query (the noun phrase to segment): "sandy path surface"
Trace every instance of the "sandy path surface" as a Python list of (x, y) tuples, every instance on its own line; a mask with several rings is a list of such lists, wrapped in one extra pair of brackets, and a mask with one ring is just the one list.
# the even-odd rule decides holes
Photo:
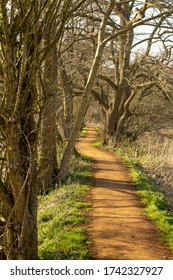
[(88, 232), (92, 242), (93, 254), (93, 259), (136, 260), (150, 260), (173, 259), (169, 250), (160, 240), (160, 235), (155, 226), (145, 215), (143, 207), (133, 185), (127, 168), (122, 164), (121, 160), (111, 153), (92, 147), (91, 143), (97, 139), (97, 132), (93, 129), (89, 129), (87, 137), (77, 145), (77, 149), (83, 154), (90, 157), (94, 160), (93, 169), (93, 186), (90, 192), (89, 197), (92, 203), (92, 208), (89, 219)]

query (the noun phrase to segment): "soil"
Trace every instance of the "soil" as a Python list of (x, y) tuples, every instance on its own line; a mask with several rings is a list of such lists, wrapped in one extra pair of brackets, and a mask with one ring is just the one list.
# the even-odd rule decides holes
[(173, 256), (166, 244), (165, 245), (161, 239), (161, 234), (156, 227), (154, 223), (147, 218), (145, 214), (144, 207), (133, 185), (128, 168), (123, 164), (121, 159), (109, 152), (96, 148), (91, 145), (97, 138), (97, 134), (96, 130), (91, 128), (88, 131), (87, 137), (77, 144), (77, 148), (79, 152), (92, 158), (93, 162), (93, 172), (92, 187), (89, 194), (89, 199), (92, 204), (92, 209), (89, 215), (87, 231), (92, 243), (93, 259), (118, 260), (166, 260), (173, 259)]

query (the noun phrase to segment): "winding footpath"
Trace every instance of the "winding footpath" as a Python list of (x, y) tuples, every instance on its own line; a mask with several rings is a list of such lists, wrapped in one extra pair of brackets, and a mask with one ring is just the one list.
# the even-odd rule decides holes
[(168, 260), (173, 258), (171, 253), (165, 244), (161, 240), (160, 234), (153, 223), (145, 215), (143, 206), (137, 193), (136, 192), (131, 180), (127, 167), (123, 165), (121, 160), (110, 152), (104, 151), (94, 147), (91, 145), (97, 138), (97, 133), (95, 129), (91, 128), (88, 131), (87, 137), (77, 144), (77, 148), (80, 153), (90, 157), (93, 159), (93, 174), (92, 187), (89, 194), (89, 199), (92, 204), (92, 209), (88, 220), (88, 233), (92, 241), (93, 259), (122, 260), (160, 260), (164, 259)]

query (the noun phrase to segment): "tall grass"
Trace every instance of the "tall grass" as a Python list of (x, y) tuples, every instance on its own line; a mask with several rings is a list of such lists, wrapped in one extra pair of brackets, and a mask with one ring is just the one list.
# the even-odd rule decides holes
[(173, 210), (173, 140), (168, 136), (161, 135), (157, 133), (146, 133), (136, 141), (132, 141), (128, 139), (124, 139), (118, 144), (116, 148), (116, 152), (120, 154), (122, 153), (127, 153), (130, 157), (132, 159), (136, 162), (140, 163), (147, 173), (155, 180), (158, 185), (160, 191), (164, 193), (171, 202), (171, 207)]

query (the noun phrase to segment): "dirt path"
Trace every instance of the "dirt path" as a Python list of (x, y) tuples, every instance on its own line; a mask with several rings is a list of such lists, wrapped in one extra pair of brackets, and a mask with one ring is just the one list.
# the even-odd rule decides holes
[(90, 157), (94, 160), (94, 171), (93, 186), (90, 193), (90, 198), (92, 202), (92, 210), (90, 214), (89, 221), (88, 232), (93, 245), (93, 259), (138, 260), (151, 260), (172, 259), (169, 249), (160, 241), (159, 233), (153, 223), (146, 218), (143, 207), (132, 183), (127, 169), (122, 163), (120, 159), (108, 152), (100, 150), (91, 146), (91, 144), (97, 137), (97, 132), (93, 129), (89, 129), (87, 137), (79, 143), (77, 147), (80, 152)]

